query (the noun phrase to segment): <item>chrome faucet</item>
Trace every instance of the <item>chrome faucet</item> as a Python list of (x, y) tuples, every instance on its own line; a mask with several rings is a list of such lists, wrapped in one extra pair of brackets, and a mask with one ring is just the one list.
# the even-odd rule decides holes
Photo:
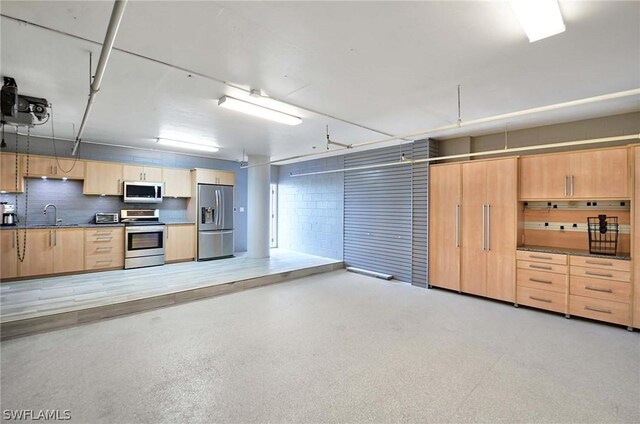
[(55, 212), (55, 225), (59, 225), (60, 224), (62, 220), (58, 218), (58, 211), (56, 205), (52, 204), (48, 204), (44, 207), (43, 212), (44, 213), (42, 214), (47, 215), (47, 210), (49, 207), (53, 207)]

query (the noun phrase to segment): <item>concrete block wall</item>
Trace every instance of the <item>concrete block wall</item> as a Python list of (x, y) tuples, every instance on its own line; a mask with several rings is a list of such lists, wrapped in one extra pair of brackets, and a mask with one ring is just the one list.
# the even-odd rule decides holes
[(340, 156), (280, 166), (278, 182), (278, 247), (336, 259), (343, 259), (343, 194), (344, 186), (343, 173), (335, 173), (302, 177), (291, 177), (291, 173), (302, 173), (343, 168), (344, 158)]

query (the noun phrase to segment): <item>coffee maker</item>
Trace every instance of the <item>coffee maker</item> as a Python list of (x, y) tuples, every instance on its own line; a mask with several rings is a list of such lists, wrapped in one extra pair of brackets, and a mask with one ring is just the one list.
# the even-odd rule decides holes
[(13, 226), (17, 224), (18, 220), (17, 214), (15, 212), (15, 205), (4, 202), (0, 202), (0, 208), (2, 211), (2, 221), (1, 226)]

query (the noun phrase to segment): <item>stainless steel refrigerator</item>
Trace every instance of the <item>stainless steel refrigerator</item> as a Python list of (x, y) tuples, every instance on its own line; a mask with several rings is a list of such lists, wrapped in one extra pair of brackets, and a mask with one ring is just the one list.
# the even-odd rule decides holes
[(205, 184), (198, 184), (198, 214), (197, 218), (198, 226), (198, 260), (206, 260), (233, 256), (234, 250), (233, 215), (234, 213), (233, 206), (233, 186), (228, 186)]

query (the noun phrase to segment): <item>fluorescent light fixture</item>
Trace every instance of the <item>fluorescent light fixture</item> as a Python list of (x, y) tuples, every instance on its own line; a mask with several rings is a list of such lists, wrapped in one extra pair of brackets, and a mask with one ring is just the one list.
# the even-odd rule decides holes
[(289, 125), (297, 125), (303, 122), (301, 118), (263, 106), (228, 96), (223, 96), (218, 100), (218, 105), (225, 108), (277, 122)]
[(563, 32), (566, 30), (557, 0), (510, 0), (511, 7), (515, 13), (520, 24), (527, 35), (531, 43)]
[(158, 138), (156, 143), (163, 145), (174, 147), (196, 150), (211, 152), (215, 152), (220, 151), (218, 147), (211, 145), (196, 143), (182, 141), (162, 138)]

